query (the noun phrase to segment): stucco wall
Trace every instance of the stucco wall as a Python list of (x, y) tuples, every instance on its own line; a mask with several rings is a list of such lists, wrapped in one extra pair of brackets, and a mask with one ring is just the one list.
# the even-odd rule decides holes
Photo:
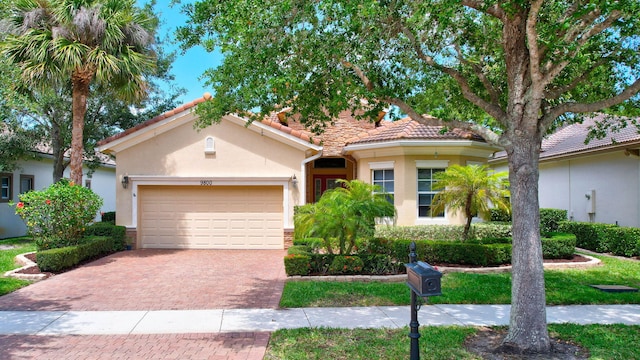
[[(117, 221), (119, 225), (131, 226), (136, 223), (133, 210), (133, 203), (136, 199), (134, 191), (136, 182), (145, 177), (162, 177), (176, 179), (174, 184), (179, 185), (180, 178), (237, 178), (239, 183), (244, 179), (279, 177), (290, 177), (295, 174), (298, 180), (302, 178), (301, 170), (302, 162), (305, 158), (304, 152), (233, 122), (223, 119), (222, 123), (212, 125), (199, 131), (194, 129), (193, 122), (189, 122), (118, 152), (117, 156), (117, 173), (119, 181), (125, 174), (131, 178), (132, 182), (127, 189), (117, 188)], [(292, 224), (293, 206), (300, 202), (299, 189), (290, 185), (288, 195), (289, 208), (284, 211), (291, 217), (288, 221)], [(210, 136), (215, 140), (215, 154), (205, 154), (205, 139)]]
[[(53, 165), (52, 160), (46, 158), (40, 161), (32, 160), (21, 162), (18, 169), (13, 173), (13, 201), (17, 203), (20, 186), (20, 175), (33, 175), (34, 179), (34, 190), (43, 190), (52, 184), (53, 174)], [(104, 167), (96, 170), (90, 179), (87, 175), (88, 169), (84, 168), (84, 175), (83, 180), (91, 179), (91, 189), (104, 200), (100, 212), (115, 211), (116, 207), (115, 202), (115, 168)], [(14, 207), (8, 205), (8, 203), (0, 203), (0, 238), (6, 238), (26, 235), (26, 229), (25, 225), (21, 218), (15, 214)], [(63, 175), (68, 178), (70, 176), (68, 168)], [(96, 220), (100, 221), (100, 214), (96, 214)]]
[[(485, 163), (484, 159), (466, 156), (442, 155), (438, 156), (430, 155), (409, 155), (405, 156), (388, 156), (366, 157), (359, 159), (357, 175), (359, 179), (371, 184), (372, 165), (374, 167), (382, 163), (393, 162), (395, 191), (394, 198), (394, 204), (397, 210), (397, 225), (405, 226), (433, 224), (460, 224), (464, 223), (464, 218), (462, 214), (447, 211), (444, 218), (419, 218), (417, 206), (417, 171), (419, 163), (425, 164), (426, 167), (447, 167), (455, 164), (466, 165), (469, 161), (474, 162)], [(433, 154), (433, 151), (425, 151), (426, 154)]]
[[(564, 209), (568, 211), (568, 216), (577, 221), (590, 221), (602, 223), (618, 224), (624, 226), (640, 227), (640, 160), (633, 156), (625, 156), (623, 151), (617, 151), (608, 153), (577, 158), (540, 163), (539, 193), (540, 207)], [(591, 216), (587, 210), (590, 200), (584, 195), (591, 194), (591, 190), (595, 190), (595, 212)], [(502, 171), (508, 168), (503, 164), (494, 168)]]

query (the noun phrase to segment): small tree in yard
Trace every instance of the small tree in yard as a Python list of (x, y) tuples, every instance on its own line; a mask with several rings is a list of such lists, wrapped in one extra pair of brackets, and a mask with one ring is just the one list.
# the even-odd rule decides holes
[(359, 237), (372, 235), (375, 225), (375, 219), (382, 217), (392, 217), (395, 213), (395, 208), (380, 191), (379, 187), (356, 180), (349, 181), (338, 180), (345, 187), (339, 187), (325, 192), (317, 203), (308, 205), (296, 214), (297, 222), (302, 228), (300, 233), (323, 238), (328, 252), (334, 253), (331, 239), (338, 239), (339, 255), (349, 255), (353, 250)]
[(15, 204), (16, 212), (24, 221), (30, 234), (34, 237), (38, 250), (42, 250), (66, 246), (77, 245), (82, 237), (86, 227), (94, 219), (103, 203), (102, 199), (91, 190), (64, 179), (41, 191), (31, 191), (19, 195), (19, 202)]
[(507, 172), (489, 173), (488, 166), (471, 165), (467, 166), (453, 165), (443, 172), (439, 172), (434, 175), (435, 182), (432, 187), (433, 190), (440, 190), (433, 199), (432, 209), (433, 213), (440, 213), (447, 208), (453, 212), (462, 210), (466, 220), (463, 235), (464, 240), (468, 239), (472, 218), (479, 215), (486, 219), (490, 218), (490, 208), (495, 207), (509, 211), (508, 190)]

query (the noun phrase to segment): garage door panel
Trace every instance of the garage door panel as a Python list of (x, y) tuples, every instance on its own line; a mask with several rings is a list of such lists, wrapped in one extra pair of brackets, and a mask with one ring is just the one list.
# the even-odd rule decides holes
[(205, 249), (226, 248), (248, 248), (263, 249), (283, 247), (283, 212), (282, 187), (270, 186), (236, 187), (140, 186), (139, 191), (140, 202), (139, 207), (140, 237), (143, 248), (201, 248)]

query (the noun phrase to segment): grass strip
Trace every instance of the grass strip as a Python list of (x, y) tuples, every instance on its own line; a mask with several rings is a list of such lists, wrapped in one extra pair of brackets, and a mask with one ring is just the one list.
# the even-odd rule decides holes
[[(592, 284), (615, 284), (640, 288), (640, 262), (599, 256), (604, 265), (586, 269), (545, 270), (547, 305), (610, 304), (640, 304), (640, 292), (616, 293), (603, 292), (588, 286)], [(285, 308), (294, 307), (328, 307), (408, 305), (410, 300), (408, 287), (403, 283), (357, 282), (331, 282), (319, 281), (297, 282), (292, 281), (286, 283), (280, 306)], [(511, 273), (488, 274), (446, 273), (442, 279), (442, 296), (430, 297), (429, 304), (509, 304), (511, 293)]]
[(21, 237), (15, 238), (0, 240), (0, 246), (2, 245), (13, 248), (0, 251), (0, 296), (1, 296), (14, 291), (22, 287), (29, 285), (31, 281), (3, 277), (2, 275), (6, 272), (20, 267), (21, 265), (15, 261), (15, 257), (20, 254), (35, 251), (36, 247), (31, 238), (27, 237)]
[[(333, 359), (337, 360), (356, 359), (408, 359), (410, 340), (407, 335), (410, 329), (353, 329), (306, 328), (278, 330), (272, 334), (264, 360), (286, 359), (290, 360), (317, 359)], [(575, 343), (587, 349), (593, 359), (640, 359), (640, 349), (637, 345), (637, 340), (640, 335), (640, 326), (614, 325), (593, 325), (557, 324), (549, 326), (551, 336)], [(446, 327), (420, 327), (420, 359), (480, 359), (477, 356), (466, 351), (463, 344), (466, 338), (475, 334), (477, 329), (471, 327), (444, 326)]]

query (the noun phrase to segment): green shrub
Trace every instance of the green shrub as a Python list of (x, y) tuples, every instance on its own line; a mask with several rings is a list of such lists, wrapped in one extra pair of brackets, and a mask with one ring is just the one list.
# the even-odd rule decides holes
[(472, 225), (471, 231), (471, 235), (470, 239), (502, 238), (510, 238), (512, 235), (512, 228), (511, 224), (487, 223), (476, 223)]
[(559, 231), (558, 230), (559, 223), (567, 220), (567, 210), (544, 208), (540, 208), (540, 230), (541, 234), (545, 234), (555, 232)]
[(381, 275), (398, 274), (404, 272), (404, 264), (392, 261), (394, 260), (390, 256), (381, 254), (362, 254), (358, 256), (362, 259), (364, 265), (363, 266), (362, 273), (366, 274), (377, 275)]
[(303, 276), (308, 275), (311, 269), (310, 262), (311, 259), (309, 255), (295, 254), (289, 254), (284, 257), (285, 271), (288, 276), (297, 276), (295, 275)]
[(358, 274), (362, 272), (364, 265), (362, 260), (359, 256), (341, 255), (335, 256), (329, 267), (329, 273), (333, 275), (354, 274)]
[(577, 247), (589, 250), (594, 251), (600, 247), (600, 241), (597, 230), (593, 223), (569, 221), (560, 222), (558, 231), (564, 233), (570, 233), (576, 235), (576, 245)]
[(86, 228), (85, 232), (85, 236), (103, 236), (112, 238), (113, 240), (114, 247), (111, 251), (120, 251), (125, 249), (126, 245), (126, 227), (122, 226), (117, 226), (107, 222), (101, 222), (90, 225)]
[[(376, 229), (376, 237), (380, 238), (395, 239), (422, 240), (459, 241), (463, 240), (464, 225), (421, 225), (417, 226), (381, 226)], [(511, 237), (511, 224), (481, 223), (473, 223), (470, 230), (469, 239), (494, 238)]]
[(493, 222), (511, 222), (512, 220), (511, 213), (508, 211), (504, 209), (500, 208), (494, 208), (490, 210), (490, 221)]
[(600, 233), (602, 237), (601, 240), (606, 246), (607, 251), (619, 256), (623, 256), (630, 257), (640, 255), (640, 251), (638, 249), (638, 245), (640, 242), (640, 229), (636, 228), (612, 226), (608, 226), (601, 229)]
[(312, 252), (317, 250), (323, 247), (324, 245), (324, 239), (320, 238), (312, 237), (303, 237), (305, 238), (298, 239), (294, 239), (293, 241), (293, 245), (303, 245), (308, 246), (311, 248)]
[(103, 212), (101, 215), (101, 221), (104, 222), (108, 223), (115, 224), (116, 216), (116, 215), (115, 211), (112, 211), (108, 212)]
[(311, 251), (311, 247), (306, 245), (294, 245), (287, 249), (287, 254), (304, 255), (309, 254), (313, 251)]
[(75, 245), (82, 239), (85, 229), (95, 217), (102, 203), (102, 199), (88, 188), (72, 184), (74, 183), (64, 179), (41, 191), (30, 191), (19, 195), (19, 201), (15, 206), (16, 213), (23, 219), (39, 250)]
[(80, 245), (38, 251), (36, 257), (38, 265), (41, 271), (50, 272), (57, 272), (65, 270), (77, 265), (81, 262), (95, 258), (99, 256), (113, 252), (114, 244), (114, 239), (107, 237), (88, 237)]
[(562, 233), (550, 233), (548, 237), (541, 237), (543, 256), (544, 259), (571, 259), (575, 253), (576, 241), (576, 237), (574, 234)]

